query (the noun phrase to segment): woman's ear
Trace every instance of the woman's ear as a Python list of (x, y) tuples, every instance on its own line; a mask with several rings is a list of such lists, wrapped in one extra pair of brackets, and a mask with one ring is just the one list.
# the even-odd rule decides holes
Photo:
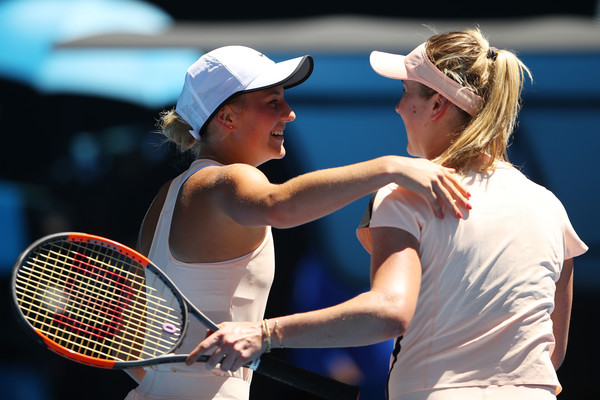
[(219, 110), (214, 118), (218, 124), (221, 128), (226, 129), (232, 130), (234, 127), (234, 116), (232, 111), (229, 105), (225, 105)]
[(438, 119), (443, 116), (448, 107), (451, 103), (447, 98), (437, 92), (432, 98), (433, 104), (431, 119), (434, 120)]

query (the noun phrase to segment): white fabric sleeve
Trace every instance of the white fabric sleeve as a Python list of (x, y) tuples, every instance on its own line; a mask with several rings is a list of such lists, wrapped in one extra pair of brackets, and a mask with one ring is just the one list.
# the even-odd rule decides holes
[(368, 207), (358, 228), (356, 233), (359, 240), (365, 249), (370, 253), (372, 248), (370, 229), (377, 227), (391, 227), (401, 229), (409, 233), (419, 241), (421, 238), (421, 232), (425, 221), (433, 217), (433, 210), (426, 203), (423, 197), (400, 187), (394, 184), (391, 184), (379, 190), (372, 198)]
[(575, 231), (569, 219), (566, 211), (563, 205), (560, 204), (562, 213), (563, 223), (564, 245), (564, 249), (565, 259), (573, 258), (580, 255), (584, 253), (588, 250), (588, 246), (581, 240)]

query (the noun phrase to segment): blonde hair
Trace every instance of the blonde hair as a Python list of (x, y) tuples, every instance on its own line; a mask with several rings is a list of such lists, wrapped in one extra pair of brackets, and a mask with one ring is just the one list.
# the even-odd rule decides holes
[(179, 116), (173, 108), (169, 110), (165, 110), (160, 113), (157, 125), (159, 129), (159, 133), (162, 133), (168, 141), (175, 143), (180, 152), (193, 151), (197, 151), (200, 141), (196, 140), (190, 133), (192, 127)]
[[(196, 156), (200, 149), (201, 144), (205, 137), (210, 134), (209, 126), (212, 116), (204, 125), (200, 131), (200, 139), (198, 140), (193, 137), (190, 132), (193, 128), (173, 109), (161, 111), (157, 124), (160, 133), (164, 135), (168, 141), (175, 143), (180, 152), (192, 151)], [(237, 105), (236, 109), (231, 112), (242, 112), (246, 103), (242, 92), (238, 92), (232, 96), (219, 106), (213, 115), (219, 110), (226, 105)]]
[[(483, 100), (474, 116), (463, 113), (464, 122), (455, 136), (450, 146), (433, 161), (463, 172), (470, 170), (487, 171), (493, 168), (498, 161), (508, 162), (506, 151), (511, 136), (516, 126), (518, 114), (521, 106), (521, 95), (525, 74), (532, 78), (529, 70), (512, 51), (491, 49), (488, 41), (477, 28), (435, 35), (428, 40), (426, 46), (427, 54), (436, 67), (456, 81), (481, 96)], [(481, 163), (483, 153), (489, 156)]]

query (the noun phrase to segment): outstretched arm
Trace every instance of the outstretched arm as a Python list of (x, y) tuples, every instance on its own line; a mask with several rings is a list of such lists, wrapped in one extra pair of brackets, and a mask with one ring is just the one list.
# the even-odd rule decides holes
[(320, 170), (301, 175), (281, 184), (271, 184), (259, 170), (244, 164), (228, 165), (214, 184), (214, 200), (238, 223), (248, 226), (263, 226), (268, 225), (278, 228), (293, 227), (325, 216), (362, 197), (367, 195), (392, 182), (423, 195), (428, 200), (436, 215), (443, 217), (443, 207), (460, 217), (459, 207), (468, 208), (468, 195), (457, 180), (452, 171), (426, 160), (394, 156), (387, 156), (346, 166)]
[[(343, 303), (320, 310), (290, 315), (266, 321), (273, 345), (297, 348), (338, 347), (359, 346), (372, 344), (402, 335), (410, 323), (414, 314), (420, 286), (421, 272), (417, 240), (407, 232), (394, 228), (372, 228), (373, 241), (371, 289)], [(267, 348), (265, 340), (265, 328), (261, 322), (225, 322), (220, 325), (221, 329), (204, 340), (190, 355), (187, 362), (192, 363), (201, 355), (214, 352), (206, 364), (208, 368), (214, 368), (221, 362), (221, 370), (236, 370), (247, 363), (259, 357)]]

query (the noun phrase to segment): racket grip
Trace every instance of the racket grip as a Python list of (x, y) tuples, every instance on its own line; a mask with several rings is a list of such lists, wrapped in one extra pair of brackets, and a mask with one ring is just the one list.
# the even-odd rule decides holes
[(303, 391), (323, 398), (329, 400), (357, 400), (361, 391), (359, 387), (340, 382), (336, 380), (313, 372), (271, 357), (263, 355), (255, 371), (260, 374)]

